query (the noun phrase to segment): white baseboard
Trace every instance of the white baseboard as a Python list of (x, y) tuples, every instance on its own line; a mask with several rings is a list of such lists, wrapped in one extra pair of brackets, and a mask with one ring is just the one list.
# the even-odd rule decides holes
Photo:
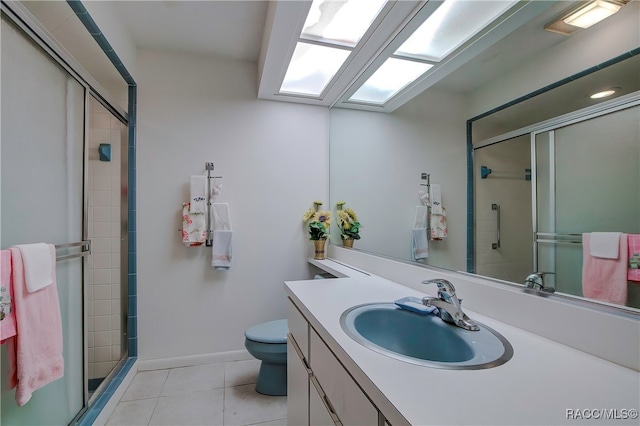
[(138, 361), (136, 360), (127, 373), (120, 384), (116, 389), (111, 397), (94, 421), (92, 426), (101, 426), (105, 425), (116, 406), (133, 380), (138, 370)]
[(245, 350), (239, 350), (235, 351), (223, 352), (188, 356), (138, 361), (138, 371), (145, 371), (184, 367), (214, 363), (239, 361), (253, 359), (253, 357)]

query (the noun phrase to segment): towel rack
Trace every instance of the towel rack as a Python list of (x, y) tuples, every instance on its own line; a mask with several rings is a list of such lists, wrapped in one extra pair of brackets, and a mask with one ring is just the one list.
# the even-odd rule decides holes
[(582, 244), (582, 234), (574, 233), (553, 233), (535, 232), (535, 242), (548, 243), (571, 244)]
[(206, 162), (205, 167), (207, 171), (207, 186), (206, 203), (207, 207), (206, 212), (206, 220), (207, 224), (206, 237), (206, 246), (212, 246), (213, 238), (213, 232), (211, 224), (211, 207), (212, 203), (211, 198), (211, 179), (222, 178), (222, 176), (212, 176), (212, 172), (215, 167), (213, 162)]
[(422, 172), (421, 175), (421, 180), (426, 180), (426, 184), (421, 182), (420, 186), (424, 186), (427, 187), (428, 202), (426, 208), (427, 206), (427, 219), (426, 221), (427, 225), (426, 229), (427, 235), (427, 240), (431, 240), (431, 199), (430, 178), (430, 174)]
[(56, 250), (77, 247), (81, 247), (81, 252), (67, 255), (56, 256), (56, 261), (59, 261), (71, 259), (79, 257), (83, 257), (91, 254), (91, 240), (85, 240), (77, 242), (54, 245)]

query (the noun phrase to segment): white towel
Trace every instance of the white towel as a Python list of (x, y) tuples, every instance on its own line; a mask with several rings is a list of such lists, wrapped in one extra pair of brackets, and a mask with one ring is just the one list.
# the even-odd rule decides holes
[(197, 175), (195, 176), (190, 176), (190, 213), (205, 213), (206, 211), (206, 177), (204, 176)]
[(232, 231), (228, 230), (213, 230), (212, 257), (212, 266), (217, 270), (229, 270), (231, 266), (232, 252)]
[(593, 257), (609, 259), (618, 259), (619, 255), (619, 247), (621, 232), (595, 232), (591, 233), (590, 244), (590, 253)]
[(431, 184), (431, 194), (430, 199), (431, 203), (432, 213), (437, 215), (442, 214), (441, 193), (441, 186), (438, 184)]
[(229, 212), (228, 203), (213, 203), (211, 206), (211, 215), (213, 219), (213, 230), (225, 230), (230, 231), (232, 230)]
[(413, 228), (427, 228), (427, 223), (428, 207), (426, 206), (416, 206), (416, 210)]
[(428, 247), (427, 228), (414, 228), (412, 231), (413, 252), (413, 256), (414, 260), (420, 260), (428, 258)]
[(54, 245), (42, 243), (18, 245), (16, 247), (20, 250), (23, 261), (25, 281), (28, 292), (32, 293), (42, 289), (50, 285), (54, 282), (54, 269), (55, 249)]

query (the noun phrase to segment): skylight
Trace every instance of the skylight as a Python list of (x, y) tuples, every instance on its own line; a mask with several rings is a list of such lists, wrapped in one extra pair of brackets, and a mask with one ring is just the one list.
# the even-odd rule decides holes
[(456, 49), (471, 38), (517, 2), (517, 0), (475, 1), (461, 0), (446, 0), (400, 47), (394, 54), (399, 55), (405, 55), (419, 58), (430, 61), (439, 62)]
[(342, 65), (351, 51), (306, 43), (298, 42), (280, 90), (281, 93), (288, 93), (319, 96), (328, 83), (333, 77)]
[(304, 39), (320, 40), (331, 43), (332, 42), (354, 47), (365, 33), (387, 0), (349, 0), (345, 1), (327, 0), (314, 0), (306, 20), (300, 37)]
[(265, 29), (267, 38), (261, 53), (258, 98), (306, 104), (388, 112), (393, 111), (420, 92), (433, 85), (520, 26), (548, 8), (543, 1), (499, 0), (303, 0), (269, 2), (269, 11)]
[[(473, 1), (465, 0), (445, 0), (369, 78), (347, 101), (352, 102), (382, 105), (470, 39), (516, 3), (516, 0)], [(403, 57), (412, 60), (404, 60)]]
[(432, 64), (406, 60), (391, 57), (387, 59), (365, 83), (348, 99), (352, 101), (376, 104), (382, 104), (388, 100), (413, 81), (433, 66)]
[(314, 0), (308, 15), (280, 89), (280, 93), (295, 94), (306, 96), (319, 97), (340, 69), (357, 44), (366, 32), (386, 2), (386, 0)]

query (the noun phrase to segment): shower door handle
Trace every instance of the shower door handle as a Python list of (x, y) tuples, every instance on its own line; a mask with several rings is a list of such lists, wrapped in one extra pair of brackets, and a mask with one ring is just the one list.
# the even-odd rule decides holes
[(497, 211), (497, 231), (496, 235), (497, 241), (496, 243), (492, 243), (492, 249), (496, 249), (500, 248), (500, 225), (501, 227), (500, 220), (500, 205), (498, 204), (492, 204), (490, 209)]

